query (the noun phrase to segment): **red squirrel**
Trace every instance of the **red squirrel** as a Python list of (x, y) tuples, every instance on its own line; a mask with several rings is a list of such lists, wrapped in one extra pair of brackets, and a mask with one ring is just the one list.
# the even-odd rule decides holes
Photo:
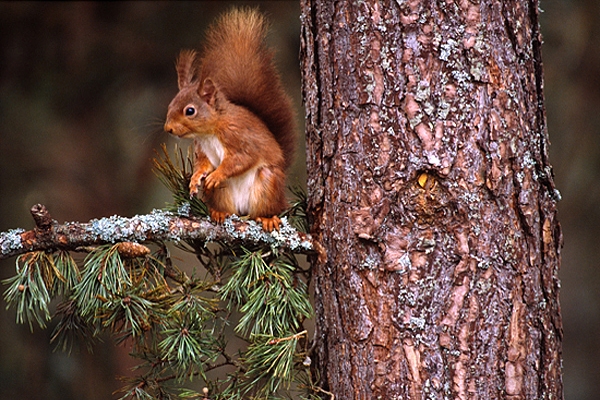
[(246, 215), (260, 223), (266, 231), (278, 230), (281, 222), (277, 215), (287, 207), (285, 192), (286, 171), (292, 162), (296, 141), (295, 117), (291, 101), (284, 90), (270, 50), (264, 44), (267, 28), (266, 20), (257, 10), (234, 9), (220, 17), (208, 30), (203, 51), (199, 54), (192, 50), (182, 50), (176, 64), (179, 91), (168, 107), (165, 131), (177, 137), (194, 139), (194, 170), (190, 184), (190, 196), (197, 196), (200, 187), (212, 219), (221, 224), (229, 215)]

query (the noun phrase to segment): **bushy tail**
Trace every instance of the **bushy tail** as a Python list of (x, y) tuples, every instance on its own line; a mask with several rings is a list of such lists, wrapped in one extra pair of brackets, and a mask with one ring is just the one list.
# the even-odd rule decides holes
[(210, 77), (219, 87), (229, 101), (247, 108), (261, 119), (273, 134), (281, 147), (286, 161), (286, 169), (292, 162), (296, 144), (296, 132), (295, 115), (291, 100), (284, 90), (277, 70), (274, 63), (272, 51), (265, 46), (265, 38), (267, 31), (267, 23), (263, 15), (254, 9), (233, 9), (227, 13), (222, 15), (208, 31), (201, 62), (201, 82)]

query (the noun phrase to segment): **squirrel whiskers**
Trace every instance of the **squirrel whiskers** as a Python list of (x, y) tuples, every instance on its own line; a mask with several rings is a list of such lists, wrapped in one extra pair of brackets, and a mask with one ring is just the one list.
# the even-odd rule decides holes
[(165, 127), (166, 131), (178, 137), (193, 138), (195, 149), (194, 171), (190, 184), (190, 195), (195, 196), (201, 187), (204, 199), (209, 207), (211, 218), (220, 223), (230, 214), (247, 215), (263, 224), (264, 230), (279, 229), (280, 219), (276, 216), (286, 208), (285, 189), (286, 170), (292, 164), (296, 141), (295, 117), (291, 101), (285, 92), (273, 61), (273, 54), (264, 44), (267, 28), (265, 19), (257, 10), (235, 9), (222, 16), (208, 31), (204, 48), (200, 56), (193, 50), (183, 50), (176, 61), (179, 92), (169, 105)]

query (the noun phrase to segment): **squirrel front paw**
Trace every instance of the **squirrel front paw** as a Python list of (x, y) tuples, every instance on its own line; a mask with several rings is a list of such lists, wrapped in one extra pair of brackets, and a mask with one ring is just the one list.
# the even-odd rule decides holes
[(199, 190), (203, 185), (203, 181), (209, 173), (205, 172), (197, 172), (192, 175), (189, 186), (190, 198), (194, 197), (198, 194)]
[(205, 191), (209, 191), (214, 189), (220, 186), (223, 181), (225, 180), (225, 176), (217, 170), (216, 170), (204, 177), (204, 183), (203, 187)]

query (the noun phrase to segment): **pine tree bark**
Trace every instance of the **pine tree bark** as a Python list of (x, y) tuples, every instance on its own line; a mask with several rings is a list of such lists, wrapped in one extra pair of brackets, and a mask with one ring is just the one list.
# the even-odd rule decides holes
[(309, 208), (313, 237), (319, 240), (328, 256), (312, 260), (316, 302), (317, 342), (313, 365), (321, 387), (341, 399), (468, 399), (562, 399), (561, 363), (562, 324), (560, 315), (558, 274), (562, 236), (556, 213), (557, 195), (547, 154), (548, 141), (543, 96), (543, 78), (537, 1), (516, 0), (498, 1), (360, 1), (302, 0), (302, 65), (306, 118)]

